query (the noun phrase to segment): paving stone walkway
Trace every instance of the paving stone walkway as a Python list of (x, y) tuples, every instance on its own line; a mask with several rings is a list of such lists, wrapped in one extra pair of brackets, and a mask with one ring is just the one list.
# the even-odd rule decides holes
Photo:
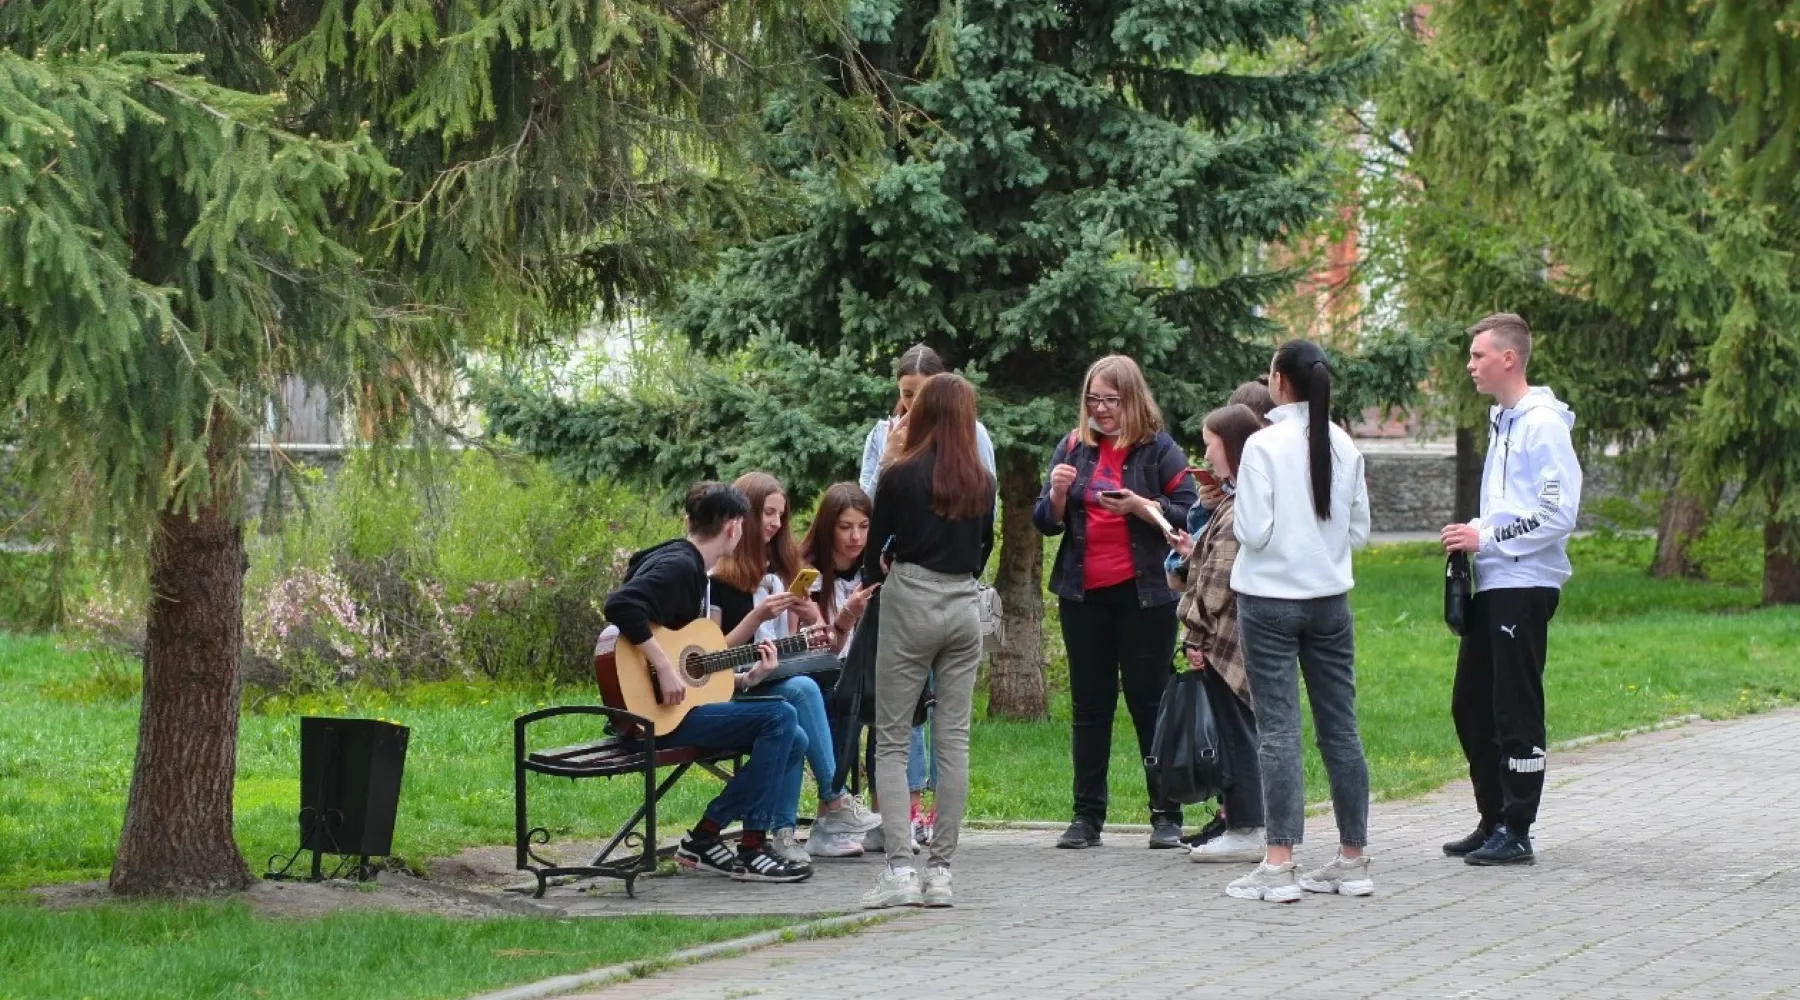
[[(1141, 834), (1110, 835), (1106, 847), (1083, 852), (1054, 851), (1049, 832), (1009, 830), (968, 833), (958, 858), (956, 910), (911, 911), (855, 936), (797, 943), (683, 968), (585, 995), (592, 1000), (816, 1000), (820, 998), (1083, 998), (1538, 997), (1625, 998), (1800, 997), (1800, 850), (1800, 710), (1723, 723), (1701, 723), (1553, 756), (1534, 869), (1480, 870), (1442, 856), (1437, 845), (1471, 825), (1467, 793), (1459, 785), (1422, 800), (1376, 805), (1371, 821), (1378, 895), (1365, 899), (1313, 896), (1288, 906), (1229, 899), (1221, 889), (1243, 866), (1201, 866), (1171, 852), (1145, 850)], [(741, 886), (693, 875), (655, 881), (636, 905), (692, 912), (703, 901), (742, 913), (747, 891), (753, 904), (805, 911), (849, 910), (872, 879), (878, 861), (829, 863), (805, 886)], [(1328, 858), (1333, 831), (1329, 815), (1310, 818), (1302, 864)], [(624, 901), (599, 899), (572, 908), (610, 911)]]

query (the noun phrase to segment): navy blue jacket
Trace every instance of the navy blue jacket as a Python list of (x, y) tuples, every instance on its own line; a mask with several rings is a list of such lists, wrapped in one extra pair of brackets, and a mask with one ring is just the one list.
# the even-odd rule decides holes
[[(1048, 475), (1033, 511), (1033, 522), (1046, 537), (1067, 533), (1059, 547), (1052, 574), (1050, 589), (1059, 597), (1080, 601), (1084, 596), (1084, 562), (1087, 531), (1086, 490), (1098, 460), (1098, 449), (1081, 443), (1075, 434), (1065, 437), (1051, 457), (1050, 468), (1067, 463), (1077, 468), (1077, 478), (1070, 488), (1062, 520), (1052, 519)], [(1167, 433), (1159, 431), (1153, 439), (1129, 451), (1122, 467), (1122, 485), (1139, 496), (1156, 500), (1172, 526), (1185, 526), (1190, 509), (1198, 502), (1198, 492), (1183, 451)], [(1171, 549), (1158, 528), (1140, 517), (1130, 516), (1127, 522), (1140, 606), (1151, 607), (1178, 601), (1180, 595), (1166, 585), (1164, 561)]]

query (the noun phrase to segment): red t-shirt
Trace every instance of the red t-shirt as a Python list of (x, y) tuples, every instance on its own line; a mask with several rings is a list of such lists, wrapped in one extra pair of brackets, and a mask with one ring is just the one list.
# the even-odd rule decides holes
[(1099, 492), (1122, 487), (1122, 469), (1128, 450), (1117, 447), (1111, 438), (1102, 438), (1097, 463), (1086, 490), (1087, 537), (1084, 562), (1084, 588), (1089, 591), (1131, 582), (1136, 576), (1126, 516), (1110, 513), (1100, 505)]

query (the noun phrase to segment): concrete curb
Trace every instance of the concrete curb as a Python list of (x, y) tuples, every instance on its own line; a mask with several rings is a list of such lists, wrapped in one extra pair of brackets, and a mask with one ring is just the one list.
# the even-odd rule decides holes
[(471, 997), (467, 1000), (541, 1000), (580, 989), (601, 987), (652, 974), (666, 968), (730, 956), (794, 940), (804, 940), (835, 931), (860, 928), (887, 921), (896, 914), (884, 912), (853, 914), (825, 919), (681, 951), (663, 958), (630, 962), (552, 978)]

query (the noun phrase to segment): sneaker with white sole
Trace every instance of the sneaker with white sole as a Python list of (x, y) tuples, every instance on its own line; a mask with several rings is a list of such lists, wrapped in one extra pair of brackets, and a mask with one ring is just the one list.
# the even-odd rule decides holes
[(952, 876), (950, 867), (946, 864), (936, 864), (929, 867), (924, 875), (922, 894), (923, 906), (930, 908), (946, 908), (953, 907)]
[(1322, 893), (1336, 893), (1351, 896), (1366, 896), (1374, 893), (1374, 887), (1370, 874), (1370, 860), (1366, 855), (1355, 858), (1346, 858), (1340, 855), (1323, 867), (1299, 876), (1298, 881), (1301, 887), (1308, 891)]
[[(863, 841), (863, 847), (866, 853), (885, 854), (887, 850), (884, 830), (879, 826), (865, 834)], [(914, 839), (910, 846), (912, 853), (917, 854), (921, 852), (921, 845)]]
[(819, 831), (816, 826), (806, 842), (807, 853), (813, 858), (856, 858), (864, 855), (863, 836), (859, 834), (839, 834)]
[(804, 864), (810, 864), (811, 855), (799, 841), (795, 828), (787, 827), (772, 832), (769, 836), (769, 841), (776, 854), (788, 861)]
[(739, 855), (740, 869), (732, 873), (733, 880), (744, 881), (791, 883), (805, 881), (813, 875), (810, 863), (801, 864), (790, 860), (777, 853), (773, 840), (768, 840), (759, 849), (741, 851)]
[(679, 867), (686, 870), (729, 877), (733, 876), (742, 866), (737, 851), (719, 839), (703, 840), (691, 833), (678, 844), (675, 859)]
[(1292, 861), (1277, 866), (1269, 864), (1265, 861), (1250, 873), (1231, 882), (1226, 889), (1226, 894), (1234, 898), (1284, 903), (1298, 901), (1302, 895), (1302, 890), (1295, 877), (1296, 866)]
[(813, 833), (817, 835), (822, 832), (840, 835), (851, 834), (863, 834), (880, 827), (882, 820), (880, 814), (872, 812), (855, 796), (847, 794), (840, 799), (841, 805), (837, 808), (823, 811), (813, 825)]
[(1254, 863), (1262, 860), (1266, 852), (1263, 827), (1242, 829), (1229, 829), (1224, 834), (1191, 848), (1188, 853), (1192, 861), (1206, 863)]
[(935, 808), (928, 812), (914, 807), (911, 817), (911, 835), (915, 844), (926, 845), (930, 844), (935, 823)]
[(897, 870), (884, 865), (875, 886), (862, 897), (861, 904), (864, 909), (879, 909), (906, 906), (922, 906), (924, 901), (917, 873), (911, 868)]

